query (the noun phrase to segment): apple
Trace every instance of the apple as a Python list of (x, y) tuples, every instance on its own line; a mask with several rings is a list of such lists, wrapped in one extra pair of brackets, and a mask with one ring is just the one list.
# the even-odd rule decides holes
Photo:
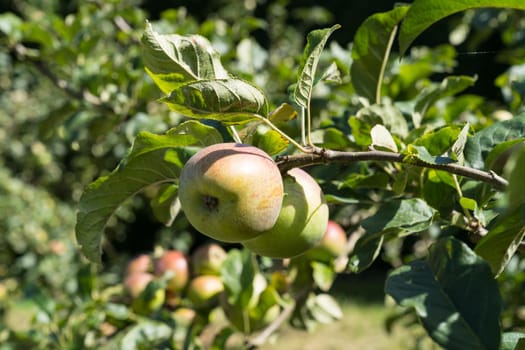
[(219, 245), (215, 243), (209, 243), (204, 245), (199, 246), (193, 253), (191, 259), (191, 264), (194, 275), (220, 275), (222, 266), (227, 257), (226, 251)]
[(223, 292), (224, 286), (220, 277), (213, 275), (202, 275), (196, 277), (190, 281), (187, 292), (187, 296), (195, 309), (209, 309), (217, 305), (219, 299), (219, 295)]
[(347, 235), (343, 228), (336, 222), (329, 219), (325, 234), (319, 243), (306, 254), (311, 260), (324, 261), (328, 262), (344, 254), (345, 254), (347, 246)]
[(157, 311), (164, 305), (166, 296), (165, 281), (153, 279), (152, 281), (148, 283), (144, 289), (140, 293), (133, 301), (131, 306), (134, 312), (141, 315), (149, 315)]
[(283, 199), (283, 182), (279, 169), (270, 156), (260, 149), (250, 145), (231, 143), (220, 143), (203, 148), (188, 160), (181, 172), (179, 183), (179, 197), (183, 211), (191, 225), (203, 234), (220, 241), (229, 242), (241, 242), (255, 237), (274, 226), (279, 215)]
[(171, 313), (171, 317), (175, 322), (177, 327), (182, 327), (189, 328), (197, 316), (197, 314), (195, 310), (187, 307), (179, 307)]
[(168, 250), (155, 262), (155, 274), (158, 276), (164, 276), (170, 272), (171, 277), (168, 276), (167, 285), (166, 290), (177, 293), (182, 291), (187, 285), (189, 278), (189, 264), (187, 258), (181, 251), (175, 250)]
[(149, 272), (152, 266), (152, 261), (150, 256), (146, 254), (141, 254), (129, 260), (126, 270), (126, 274), (129, 275), (134, 273), (135, 272)]
[(257, 254), (273, 258), (291, 258), (302, 254), (317, 244), (322, 238), (325, 232), (329, 218), (329, 211), (322, 190), (315, 180), (306, 172), (299, 168), (289, 170), (283, 180), (285, 194), (279, 218), (273, 227), (254, 239), (242, 242), (245, 247)]
[(151, 281), (154, 279), (154, 276), (150, 273), (138, 271), (130, 274), (125, 277), (124, 284), (125, 288), (129, 294), (133, 298), (137, 298)]

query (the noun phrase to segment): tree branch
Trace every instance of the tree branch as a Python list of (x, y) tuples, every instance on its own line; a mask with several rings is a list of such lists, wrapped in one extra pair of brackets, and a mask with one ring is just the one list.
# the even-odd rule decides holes
[(274, 320), (262, 331), (254, 336), (248, 338), (245, 343), (248, 350), (256, 349), (265, 343), (268, 339), (276, 330), (280, 328), (283, 323), (286, 322), (293, 312), (295, 307), (295, 302), (290, 302), (290, 304), (286, 306), (276, 319)]
[(425, 162), (416, 158), (407, 159), (406, 155), (398, 153), (382, 151), (367, 151), (349, 152), (321, 149), (317, 149), (310, 153), (281, 156), (277, 158), (277, 164), (282, 172), (297, 167), (303, 167), (313, 165), (335, 163), (341, 163), (346, 164), (359, 161), (383, 161), (401, 163), (420, 167), (429, 168), (446, 171), (450, 173), (466, 177), (487, 183), (499, 190), (504, 190), (508, 185), (508, 181), (492, 171), (487, 172), (453, 163), (443, 164), (435, 164)]

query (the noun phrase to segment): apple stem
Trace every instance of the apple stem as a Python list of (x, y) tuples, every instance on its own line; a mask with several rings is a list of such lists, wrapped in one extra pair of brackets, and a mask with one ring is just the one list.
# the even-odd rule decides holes
[(313, 152), (313, 148), (308, 148), (301, 145), (296, 141), (285, 133), (272, 123), (269, 119), (257, 114), (253, 114), (254, 118), (255, 117), (271, 128), (273, 130), (279, 133), (279, 134), (293, 145), (302, 152), (307, 154)]
[(264, 344), (271, 335), (291, 316), (294, 310), (296, 305), (296, 301), (290, 301), (289, 303), (283, 310), (276, 319), (257, 335), (249, 338), (246, 341), (246, 345), (248, 349), (255, 349), (259, 347)]
[(231, 132), (233, 138), (235, 142), (241, 144), (243, 143), (241, 138), (239, 134), (234, 125), (231, 125), (229, 128)]

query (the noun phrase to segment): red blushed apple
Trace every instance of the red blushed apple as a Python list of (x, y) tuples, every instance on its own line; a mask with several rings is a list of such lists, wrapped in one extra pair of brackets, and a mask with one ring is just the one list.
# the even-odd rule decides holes
[(256, 254), (273, 258), (291, 258), (302, 254), (317, 244), (324, 235), (329, 217), (329, 211), (322, 190), (316, 181), (306, 172), (299, 168), (290, 169), (284, 178), (284, 188), (285, 194), (280, 214), (276, 224), (269, 230), (255, 238), (241, 243)]
[(202, 275), (196, 277), (190, 281), (187, 292), (187, 296), (195, 309), (210, 309), (218, 304), (220, 294), (224, 291), (224, 286), (220, 277), (212, 275)]
[(147, 272), (151, 270), (152, 266), (152, 260), (150, 256), (146, 254), (141, 254), (129, 260), (126, 270), (126, 274), (129, 275), (135, 272)]
[(166, 289), (171, 292), (180, 293), (186, 286), (189, 279), (189, 266), (187, 258), (181, 251), (175, 250), (168, 250), (155, 262), (155, 274), (159, 277), (169, 273), (171, 276), (167, 281), (167, 285)]
[(146, 272), (142, 272), (138, 271), (140, 272), (135, 272), (128, 275), (127, 276), (124, 281), (124, 285), (127, 291), (132, 298), (137, 298), (146, 287), (155, 277), (151, 274)]
[(250, 145), (230, 143), (221, 143), (203, 148), (188, 160), (181, 172), (178, 193), (182, 208), (189, 222), (201, 233), (217, 240), (227, 242), (241, 242), (255, 237), (274, 226), (280, 212), (283, 198), (283, 185), (281, 175), (277, 166), (270, 156), (260, 149)]
[(193, 253), (191, 259), (191, 265), (194, 275), (220, 275), (222, 266), (227, 257), (226, 251), (219, 245), (215, 243), (209, 243), (198, 247)]
[(348, 239), (345, 230), (336, 222), (332, 220), (329, 220), (326, 230), (320, 242), (313, 248), (307, 252), (307, 256), (312, 260), (325, 261), (330, 261), (346, 253)]

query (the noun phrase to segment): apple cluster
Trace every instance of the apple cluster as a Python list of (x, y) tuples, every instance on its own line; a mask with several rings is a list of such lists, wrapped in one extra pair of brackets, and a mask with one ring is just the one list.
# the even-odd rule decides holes
[(260, 149), (250, 145), (234, 143), (221, 143), (205, 147), (189, 159), (182, 170), (179, 183), (179, 197), (182, 208), (189, 222), (200, 232), (218, 241), (239, 243), (259, 255), (274, 258), (291, 258), (302, 254), (318, 244), (326, 230), (329, 218), (329, 211), (322, 190), (314, 178), (300, 168), (293, 168), (282, 175), (276, 164), (270, 156)]
[(129, 261), (125, 274), (124, 283), (127, 292), (131, 298), (134, 311), (140, 314), (150, 314), (164, 306), (173, 309), (183, 306), (181, 300), (190, 301), (188, 305), (194, 310), (208, 309), (218, 304), (219, 295), (224, 289), (220, 274), (221, 267), (227, 255), (222, 247), (214, 243), (210, 243), (198, 247), (189, 258), (183, 252), (176, 250), (167, 250), (159, 257), (155, 259), (147, 254), (142, 254)]
[[(258, 270), (251, 283), (251, 292), (249, 300), (241, 298), (233, 300), (222, 279), (224, 275), (223, 266), (230, 256), (218, 243), (210, 243), (199, 246), (189, 256), (178, 250), (167, 250), (155, 257), (149, 254), (141, 254), (128, 261), (124, 278), (124, 285), (133, 310), (137, 314), (146, 316), (159, 315), (158, 311), (169, 314), (172, 320), (177, 324), (179, 333), (175, 337), (177, 341), (183, 341), (185, 335), (184, 330), (208, 317), (212, 311), (220, 310), (228, 322), (239, 331), (248, 334), (261, 330), (278, 317), (281, 311), (281, 298), (296, 289), (316, 282), (312, 280), (312, 271), (308, 268), (311, 262), (323, 263), (337, 271), (337, 261), (347, 255), (348, 240), (344, 230), (338, 223), (329, 220), (320, 240), (304, 254), (291, 259), (285, 259), (281, 269), (273, 269), (267, 276)], [(305, 263), (307, 269), (302, 268)]]

